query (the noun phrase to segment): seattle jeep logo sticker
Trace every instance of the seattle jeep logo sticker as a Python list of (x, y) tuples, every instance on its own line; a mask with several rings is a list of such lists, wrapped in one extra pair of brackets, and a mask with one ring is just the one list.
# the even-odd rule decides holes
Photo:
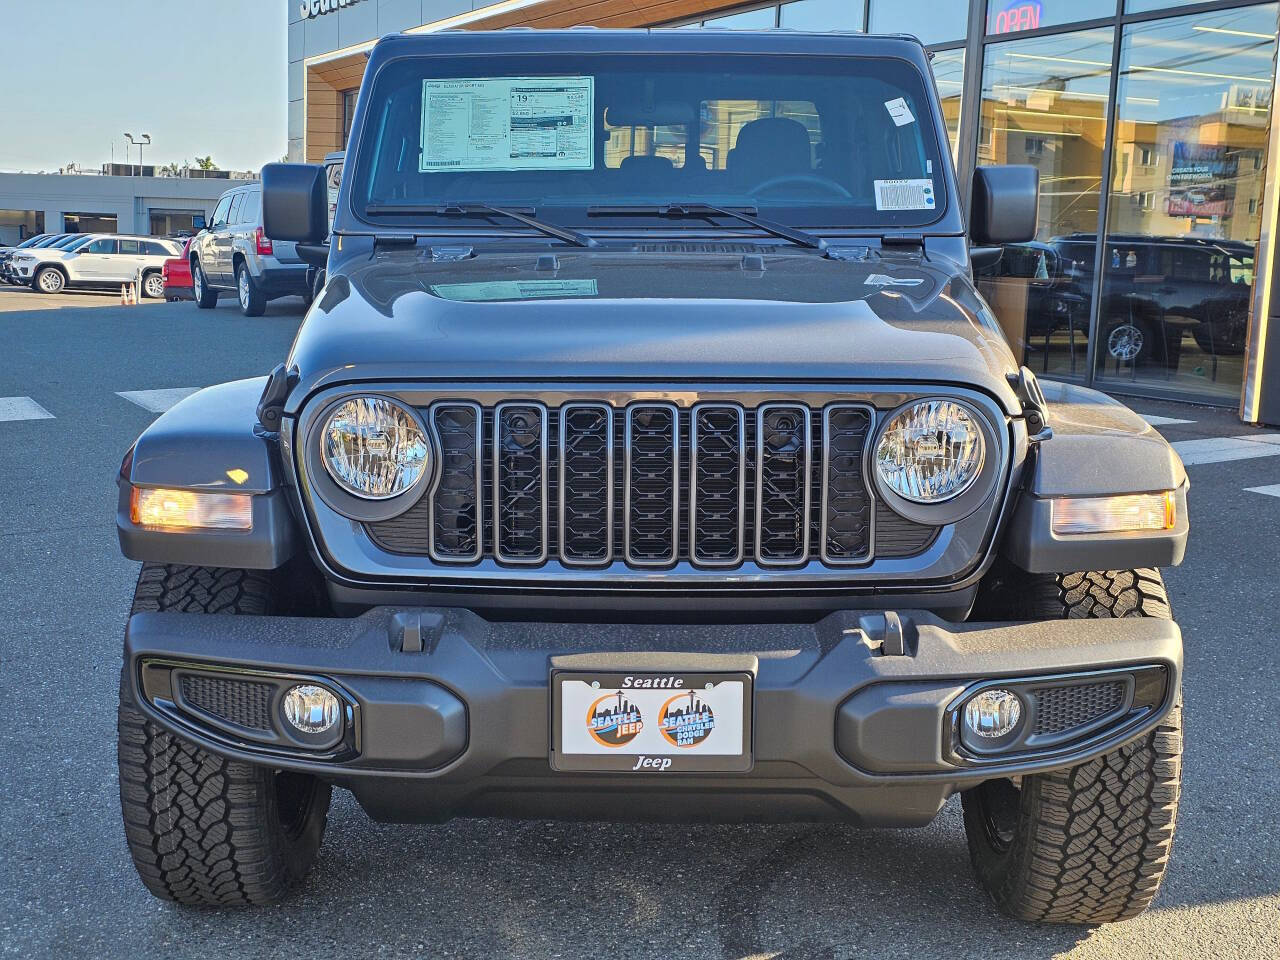
[(707, 738), (715, 727), (715, 717), (710, 707), (695, 690), (691, 690), (668, 699), (661, 708), (658, 719), (658, 728), (664, 738), (672, 745), (685, 748), (697, 746)]
[(644, 728), (639, 710), (619, 691), (599, 698), (593, 702), (588, 710), (586, 721), (588, 731), (595, 741), (606, 747), (620, 747), (632, 741)]

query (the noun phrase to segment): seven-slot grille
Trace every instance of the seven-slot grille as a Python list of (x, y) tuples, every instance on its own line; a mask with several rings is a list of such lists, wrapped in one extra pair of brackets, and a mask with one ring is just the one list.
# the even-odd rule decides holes
[[(665, 401), (639, 401), (620, 408), (598, 401), (572, 401), (555, 408), (533, 401), (508, 401), (486, 409), (471, 401), (436, 401), (424, 415), (437, 438), (439, 476), (432, 490), (399, 517), (366, 525), (375, 542), (394, 553), (429, 555), (438, 564), (466, 564), (489, 558), (505, 566), (535, 565), (551, 560), (572, 567), (600, 567), (619, 562), (634, 568), (667, 567), (683, 561), (704, 568), (730, 569), (751, 562), (766, 566), (797, 566), (816, 561), (832, 566), (869, 563), (873, 554), (904, 557), (925, 548), (937, 530), (896, 519), (871, 498), (862, 461), (875, 419), (871, 406), (840, 402), (816, 409), (794, 401), (769, 402), (750, 408), (726, 402), (705, 402), (685, 409)], [(896, 537), (891, 544), (875, 540), (876, 517)]]

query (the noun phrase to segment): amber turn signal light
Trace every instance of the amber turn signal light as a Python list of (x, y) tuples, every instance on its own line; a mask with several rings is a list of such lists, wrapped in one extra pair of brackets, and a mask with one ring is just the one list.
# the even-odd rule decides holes
[(1052, 501), (1052, 530), (1055, 535), (1069, 535), (1172, 530), (1176, 523), (1176, 502), (1173, 490), (1159, 493), (1085, 498), (1057, 498)]
[(145, 488), (133, 487), (131, 495), (131, 523), (149, 529), (176, 532), (199, 530), (232, 530), (247, 531), (252, 529), (252, 497), (248, 494), (229, 494), (162, 488)]

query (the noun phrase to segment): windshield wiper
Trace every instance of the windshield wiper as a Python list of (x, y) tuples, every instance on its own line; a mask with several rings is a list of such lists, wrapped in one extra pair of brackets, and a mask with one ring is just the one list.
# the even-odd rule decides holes
[(587, 216), (646, 214), (667, 218), (721, 216), (737, 220), (778, 238), (787, 240), (797, 245), (825, 252), (828, 246), (825, 239), (805, 231), (772, 221), (758, 218), (755, 214), (758, 208), (752, 205), (729, 208), (698, 201), (648, 205), (613, 205), (588, 207)]
[(512, 219), (544, 234), (574, 245), (589, 248), (599, 246), (594, 238), (568, 228), (547, 223), (536, 219), (519, 209), (506, 208), (478, 202), (447, 202), (442, 204), (370, 204), (366, 209), (367, 214), (373, 216), (407, 216), (427, 214), (450, 216), (496, 215)]

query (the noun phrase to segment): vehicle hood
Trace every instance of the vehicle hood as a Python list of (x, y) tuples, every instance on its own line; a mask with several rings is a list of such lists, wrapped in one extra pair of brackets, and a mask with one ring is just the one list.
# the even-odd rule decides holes
[(435, 259), (429, 249), (377, 250), (363, 263), (345, 264), (314, 303), (296, 339), (289, 362), (301, 379), (288, 404), (292, 412), (316, 389), (345, 382), (438, 379), (814, 382), (925, 382), (977, 387), (997, 398), (1012, 414), (1020, 410), (1006, 377), (1018, 367), (996, 321), (958, 265), (943, 257), (924, 258), (920, 253), (886, 256), (872, 248), (853, 248), (854, 259), (836, 260), (803, 250), (778, 253), (748, 244), (687, 244), (644, 244), (624, 250), (491, 253), (450, 262)]
[(70, 252), (59, 249), (41, 249), (37, 250), (19, 250), (14, 252), (13, 259), (15, 260), (30, 259), (42, 262), (66, 259)]

